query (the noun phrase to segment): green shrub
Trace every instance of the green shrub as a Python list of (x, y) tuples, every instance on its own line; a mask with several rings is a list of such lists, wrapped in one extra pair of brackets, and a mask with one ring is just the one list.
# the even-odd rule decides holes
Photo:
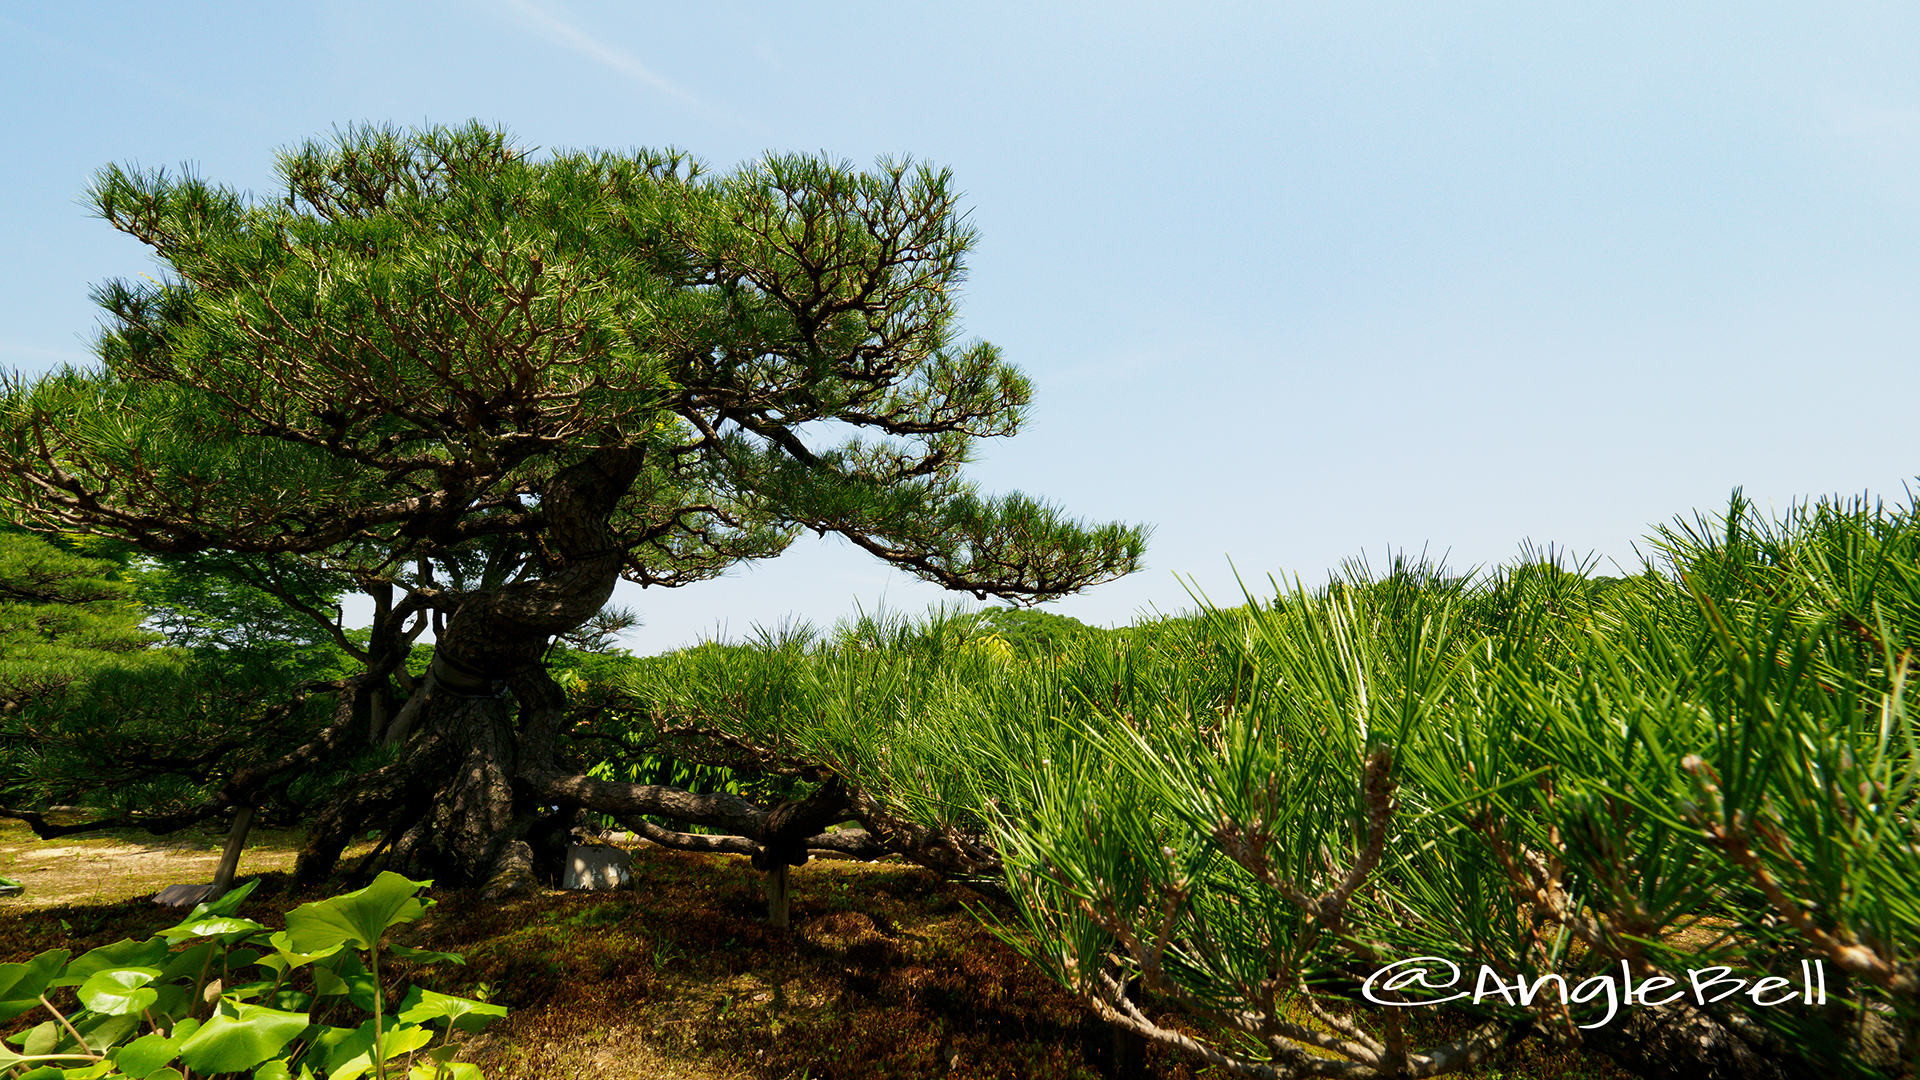
[[(1727, 513), (1662, 529), (1643, 573), (1601, 583), (1544, 557), (1467, 579), (1403, 561), (1378, 576), (1352, 566), (1343, 580), (1107, 634), (1084, 634), (1044, 657), (976, 647), (943, 615), (920, 626), (857, 626), (833, 639), (684, 655), (645, 673), (661, 714), (839, 775), (884, 843), (926, 865), (995, 885), (1013, 904), (1001, 927), (1008, 941), (1111, 1022), (1244, 1076), (1429, 1075), (1460, 1069), (1516, 1038), (1621, 1044), (1631, 1022), (1711, 1033), (1710, 1052), (1807, 1063), (1838, 1075), (1889, 1075), (1920, 1040), (1920, 737), (1905, 697), (1920, 643), (1920, 517), (1913, 509), (1821, 502), (1766, 521), (1737, 497)], [(1479, 970), (1547, 989), (1529, 1002), (1497, 992), (1454, 1004), (1469, 1021), (1424, 1047), (1404, 1011), (1363, 1001), (1363, 980), (1391, 964), (1419, 956), (1462, 970), (1469, 999)], [(1657, 1003), (1562, 1000), (1551, 979), (1690, 982), (1688, 972), (1720, 967), (1747, 984), (1819, 974), (1829, 1000), (1772, 1005), (1738, 996), (1656, 1015)], [(1190, 1022), (1166, 1024), (1135, 1001), (1134, 986), (1186, 1012)]]

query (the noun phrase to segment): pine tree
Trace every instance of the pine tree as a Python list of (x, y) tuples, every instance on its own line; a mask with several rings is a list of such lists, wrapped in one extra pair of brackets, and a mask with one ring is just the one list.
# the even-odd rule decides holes
[[(103, 285), (102, 367), (10, 382), (0, 400), (0, 498), (37, 524), (122, 537), (151, 552), (289, 560), (385, 597), (349, 697), (384, 699), (412, 638), (430, 620), (439, 634), (431, 675), (378, 733), (405, 752), (368, 776), (316, 823), (301, 872), (323, 875), (349, 836), (385, 827), (394, 859), (454, 882), (523, 881), (549, 805), (727, 822), (788, 853), (807, 824), (843, 819), (848, 807), (829, 794), (770, 834), (765, 812), (699, 803), (660, 787), (608, 784), (580, 775), (560, 740), (570, 703), (542, 663), (550, 642), (590, 622), (621, 577), (644, 586), (679, 587), (780, 552), (802, 531), (837, 535), (890, 564), (946, 587), (1023, 602), (1063, 595), (1138, 568), (1144, 530), (1080, 524), (1026, 496), (982, 497), (962, 475), (975, 439), (1014, 434), (1030, 403), (1029, 382), (985, 342), (960, 343), (954, 305), (972, 239), (947, 173), (901, 161), (864, 171), (812, 157), (769, 157), (717, 178), (682, 153), (531, 153), (500, 132), (476, 126), (407, 132), (360, 127), (282, 154), (276, 195), (253, 199), (194, 177), (106, 168), (90, 196), (107, 222), (147, 244), (171, 272), (163, 281)], [(346, 710), (293, 767), (359, 739)]]

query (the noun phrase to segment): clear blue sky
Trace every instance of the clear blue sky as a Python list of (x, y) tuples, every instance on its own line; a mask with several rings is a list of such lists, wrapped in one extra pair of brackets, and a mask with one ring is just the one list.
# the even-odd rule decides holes
[[(348, 122), (498, 122), (534, 146), (681, 146), (724, 168), (768, 150), (822, 151), (859, 162), (903, 153), (952, 167), (982, 236), (963, 305), (968, 332), (996, 343), (1034, 379), (1038, 400), (1027, 432), (983, 448), (982, 485), (1046, 495), (1087, 517), (1152, 523), (1148, 571), (1051, 607), (1102, 624), (1189, 605), (1177, 573), (1222, 600), (1234, 593), (1228, 558), (1250, 578), (1281, 570), (1318, 580), (1344, 558), (1402, 548), (1446, 552), (1456, 569), (1512, 557), (1523, 539), (1627, 563), (1652, 523), (1721, 504), (1736, 484), (1766, 507), (1826, 493), (1902, 494), (1920, 470), (1920, 5), (1903, 3), (1309, 4), (972, 4), (341, 0), (333, 3), (1, 6), (0, 364), (32, 371), (88, 357), (90, 282), (152, 270), (141, 248), (85, 214), (75, 199), (103, 163), (189, 164), (230, 186), (269, 189), (273, 150)], [(784, 558), (678, 591), (622, 591), (648, 622), (631, 643), (646, 652), (795, 615), (828, 624), (860, 603), (916, 610), (943, 596), (838, 543), (804, 541)]]

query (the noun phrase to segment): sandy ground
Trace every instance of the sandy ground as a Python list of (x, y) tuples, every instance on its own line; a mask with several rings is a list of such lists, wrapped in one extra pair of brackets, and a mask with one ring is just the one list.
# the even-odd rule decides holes
[[(86, 902), (117, 901), (155, 893), (168, 885), (211, 882), (225, 842), (225, 833), (191, 829), (162, 837), (121, 829), (95, 834), (78, 834), (47, 841), (38, 840), (24, 823), (0, 820), (0, 874), (26, 886), (23, 895), (0, 899), (0, 911)], [(238, 872), (240, 880), (265, 872), (292, 869), (301, 834), (291, 830), (254, 829), (241, 859)]]

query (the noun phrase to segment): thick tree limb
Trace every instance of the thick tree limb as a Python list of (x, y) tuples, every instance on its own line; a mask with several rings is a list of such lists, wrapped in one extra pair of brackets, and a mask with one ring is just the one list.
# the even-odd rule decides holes
[(523, 770), (522, 776), (540, 797), (550, 801), (570, 803), (594, 811), (613, 815), (640, 814), (664, 817), (750, 836), (762, 834), (767, 812), (738, 796), (726, 793), (700, 794), (664, 785), (628, 784), (554, 772), (536, 773)]
[(167, 814), (129, 816), (95, 819), (77, 823), (57, 824), (50, 821), (40, 812), (0, 807), (0, 817), (18, 820), (28, 824), (39, 839), (46, 840), (79, 833), (118, 828), (139, 828), (156, 835), (174, 832), (221, 813), (226, 807), (227, 803), (206, 800), (189, 809)]
[(750, 856), (758, 856), (761, 847), (745, 836), (724, 836), (681, 832), (658, 826), (636, 815), (616, 816), (616, 821), (636, 835), (659, 846), (675, 850)]
[[(633, 815), (615, 817), (617, 822), (636, 835), (661, 847), (677, 850), (739, 855), (756, 857), (763, 848), (748, 837), (686, 833), (665, 828)], [(831, 853), (866, 861), (877, 859), (889, 853), (864, 830), (850, 829), (816, 834), (805, 838), (803, 844), (808, 853)]]

